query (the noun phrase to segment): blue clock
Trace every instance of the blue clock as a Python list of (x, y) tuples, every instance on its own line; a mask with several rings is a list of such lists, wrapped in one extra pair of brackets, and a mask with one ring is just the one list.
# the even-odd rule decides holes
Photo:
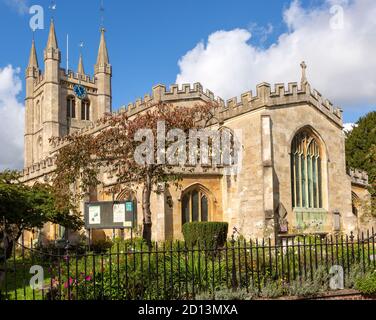
[(78, 98), (82, 100), (83, 99), (87, 96), (87, 92), (85, 88), (81, 85), (76, 84), (73, 89), (75, 94)]

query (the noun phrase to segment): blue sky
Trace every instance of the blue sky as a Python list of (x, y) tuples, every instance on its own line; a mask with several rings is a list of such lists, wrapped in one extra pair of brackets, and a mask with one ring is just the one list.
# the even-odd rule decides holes
[[(153, 85), (160, 83), (167, 84), (200, 82), (217, 95), (227, 99), (249, 90), (255, 90), (257, 84), (264, 81), (272, 83), (300, 81), (300, 61), (305, 60), (308, 66), (307, 75), (311, 84), (336, 105), (344, 109), (344, 123), (353, 123), (361, 116), (376, 108), (376, 19), (376, 1), (372, 0), (192, 0), (181, 1), (171, 0), (156, 1), (144, 0), (132, 1), (104, 0), (106, 37), (113, 71), (113, 106), (114, 110), (150, 92)], [(51, 17), (50, 0), (0, 0), (0, 25), (1, 41), (5, 44), (0, 51), (0, 90), (0, 115), (2, 123), (0, 145), (9, 145), (9, 154), (19, 152), (22, 159), (23, 128), (24, 71), (28, 60), (32, 36), (29, 21), (31, 16), (28, 12), (30, 5), (42, 5), (45, 10), (45, 30), (36, 30), (35, 37), (40, 66), (43, 66), (43, 50), (47, 41), (49, 21)], [(62, 67), (66, 66), (66, 34), (70, 39), (70, 69), (76, 69), (79, 53), (79, 42), (84, 41), (83, 55), (86, 73), (92, 74), (99, 44), (100, 14), (100, 0), (56, 0), (57, 10), (53, 12), (59, 45), (62, 52)], [(13, 160), (9, 158), (0, 162), (11, 165)]]
[[(132, 1), (105, 0), (105, 26), (107, 30), (106, 36), (114, 72), (113, 81), (114, 108), (132, 101), (150, 91), (154, 83), (174, 84), (179, 70), (178, 61), (185, 53), (193, 48), (199, 41), (204, 40), (212, 33), (218, 30), (231, 30), (237, 28), (254, 29), (255, 23), (260, 28), (272, 24), (274, 29), (266, 41), (259, 41), (262, 36), (256, 29), (252, 43), (262, 46), (267, 46), (275, 41), (278, 35), (286, 31), (286, 27), (281, 20), (282, 11), (289, 5), (291, 1), (209, 0), (193, 0), (183, 1), (165, 0), (157, 2), (148, 0)], [(57, 8), (54, 14), (59, 45), (62, 51), (62, 65), (65, 66), (66, 34), (70, 36), (70, 67), (76, 68), (79, 51), (79, 42), (84, 40), (85, 46), (83, 50), (85, 68), (87, 73), (92, 73), (95, 61), (99, 39), (100, 11), (100, 0), (56, 0)], [(9, 5), (13, 0), (0, 0), (0, 28), (3, 40), (7, 45), (6, 49), (0, 51), (0, 67), (10, 64), (23, 70), (26, 66), (32, 35), (29, 25), (30, 14), (19, 11), (19, 4)], [(35, 4), (42, 5), (45, 9), (45, 30), (37, 30), (35, 36), (39, 61), (42, 65), (42, 51), (46, 43), (49, 19), (53, 13), (48, 8), (52, 2), (48, 0), (25, 1), (26, 6)], [(319, 6), (323, 1), (301, 1), (304, 6)]]
[[(114, 72), (113, 80), (114, 108), (132, 101), (150, 91), (152, 86), (157, 83), (164, 83), (168, 85), (174, 83), (179, 70), (177, 61), (200, 41), (216, 30), (239, 28), (248, 28), (254, 21), (261, 25), (272, 23), (278, 28), (284, 28), (280, 22), (282, 9), (289, 1), (211, 0), (199, 0), (177, 1), (172, 0), (156, 1), (145, 0), (133, 1), (105, 0), (105, 26), (107, 30), (106, 36)], [(79, 43), (82, 39), (85, 44), (83, 51), (86, 72), (92, 73), (99, 42), (100, 0), (56, 0), (57, 8), (54, 14), (59, 45), (63, 52), (62, 60), (65, 67), (66, 33), (70, 38), (70, 66), (76, 68), (79, 50)], [(2, 30), (2, 41), (8, 44), (6, 50), (0, 50), (0, 66), (11, 64), (25, 69), (27, 61), (32, 35), (29, 25), (30, 14), (24, 13), (20, 14), (16, 8), (8, 5), (6, 0), (0, 0), (0, 30)], [(28, 5), (39, 4), (45, 8), (46, 20), (45, 18), (46, 30), (37, 30), (35, 36), (40, 64), (42, 61), (42, 51), (45, 45), (48, 31), (48, 24), (52, 11), (48, 9), (51, 0), (28, 1)]]

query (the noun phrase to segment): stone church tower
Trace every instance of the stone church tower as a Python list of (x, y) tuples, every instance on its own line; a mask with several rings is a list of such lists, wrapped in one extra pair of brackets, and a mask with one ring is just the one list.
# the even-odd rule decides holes
[[(109, 61), (109, 57), (105, 37), (105, 29), (101, 30), (100, 42), (97, 60), (94, 69), (94, 77), (85, 74), (82, 54), (80, 57), (77, 72), (61, 68), (61, 55), (55, 31), (54, 20), (51, 21), (47, 45), (44, 51), (44, 73), (39, 67), (35, 44), (33, 39), (26, 75), (25, 124), (25, 144), (24, 148), (25, 158), (25, 168), (32, 166), (49, 156), (52, 150), (49, 140), (52, 137), (60, 137), (90, 125), (107, 113), (112, 112), (112, 93), (111, 88), (112, 68)], [(75, 91), (75, 85), (84, 88), (85, 94), (79, 97)]]

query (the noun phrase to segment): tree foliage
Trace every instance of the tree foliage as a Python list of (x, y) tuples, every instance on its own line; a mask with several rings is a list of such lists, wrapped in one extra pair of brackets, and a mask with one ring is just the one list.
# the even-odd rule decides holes
[(376, 111), (369, 113), (358, 120), (352, 131), (347, 133), (346, 142), (346, 155), (347, 167), (365, 170), (368, 173), (370, 186), (370, 192), (372, 196), (372, 207), (375, 207), (376, 193)]
[(55, 195), (51, 186), (43, 184), (36, 184), (32, 187), (24, 184), (20, 181), (20, 174), (15, 171), (5, 171), (0, 173), (0, 238), (3, 239), (5, 230), (6, 240), (8, 243), (8, 252), (12, 247), (14, 242), (18, 240), (24, 231), (30, 231), (36, 228), (42, 228), (45, 223), (49, 222), (61, 225), (74, 230), (79, 229), (82, 225), (81, 219), (77, 216), (70, 214), (68, 208), (61, 210), (57, 209)]
[(197, 129), (205, 127), (214, 117), (214, 110), (217, 106), (213, 103), (202, 104), (191, 107), (184, 107), (174, 106), (160, 102), (144, 112), (129, 117), (127, 113), (111, 114), (107, 115), (98, 122), (104, 127), (96, 134), (74, 134), (61, 138), (52, 139), (52, 144), (57, 142), (65, 144), (58, 152), (56, 174), (54, 180), (54, 187), (63, 203), (69, 203), (78, 210), (79, 201), (88, 193), (90, 189), (102, 184), (103, 173), (109, 172), (116, 177), (113, 187), (108, 191), (113, 194), (126, 189), (134, 192), (137, 188), (142, 188), (143, 230), (143, 237), (150, 245), (151, 239), (151, 229), (152, 225), (150, 203), (151, 193), (159, 190), (158, 185), (163, 182), (167, 188), (171, 184), (178, 186), (182, 176), (179, 172), (175, 171), (172, 166), (164, 163), (149, 163), (141, 164), (135, 160), (135, 151), (141, 142), (136, 140), (136, 135), (139, 130), (151, 130), (154, 138), (153, 150), (145, 150), (145, 156), (153, 152), (154, 159), (158, 159), (157, 127), (160, 122), (164, 122), (166, 133), (171, 129), (180, 129), (187, 133), (193, 128)]

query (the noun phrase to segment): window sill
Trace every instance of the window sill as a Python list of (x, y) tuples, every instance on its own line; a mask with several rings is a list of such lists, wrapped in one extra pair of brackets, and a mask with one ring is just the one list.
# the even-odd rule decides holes
[(325, 209), (321, 208), (294, 208), (293, 211), (295, 213), (327, 213), (329, 212)]

